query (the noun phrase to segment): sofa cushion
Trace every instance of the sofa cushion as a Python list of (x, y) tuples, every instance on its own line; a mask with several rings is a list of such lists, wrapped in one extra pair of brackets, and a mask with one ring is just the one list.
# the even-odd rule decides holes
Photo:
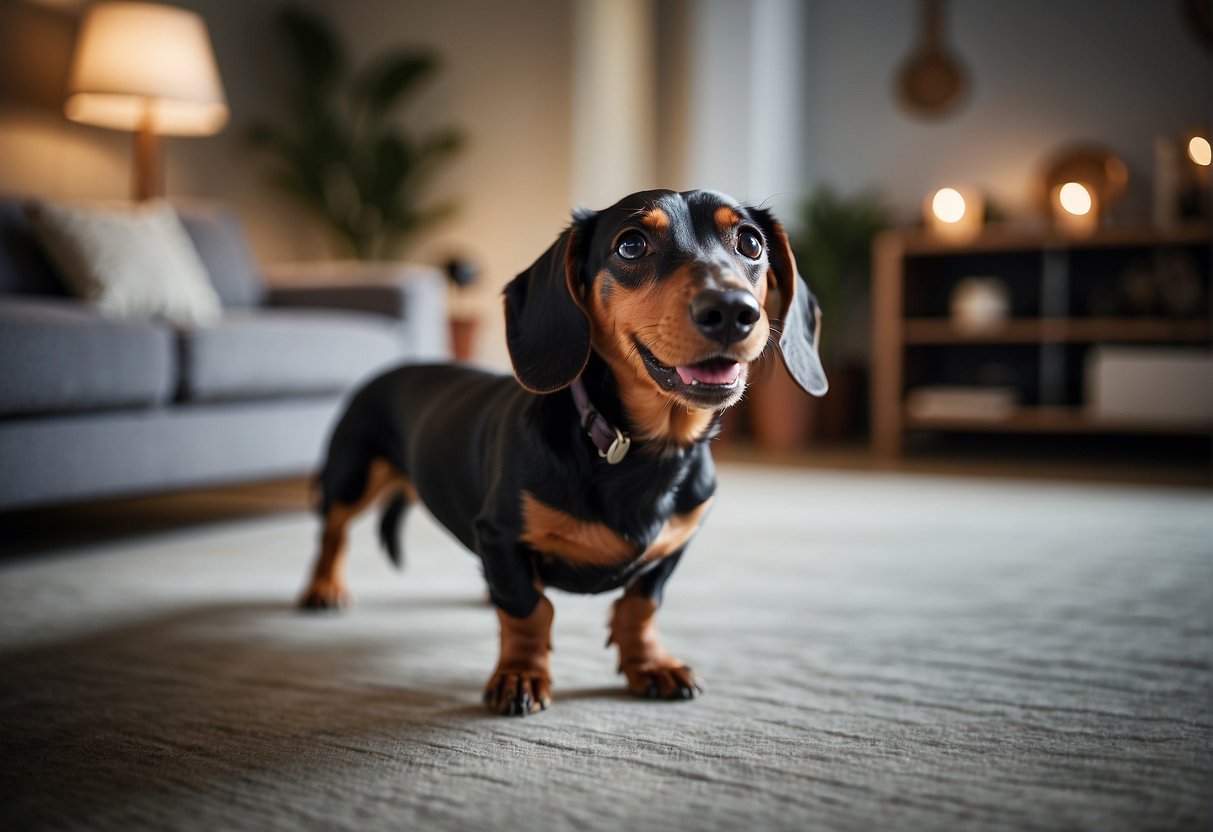
[(216, 326), (181, 330), (182, 372), (181, 398), (194, 402), (262, 398), (276, 396), (323, 394), (345, 391), (368, 373), (400, 360), (402, 352), (401, 331), (388, 319), (370, 315), (324, 311), (266, 310), (230, 310)]
[(210, 275), (212, 283), (224, 307), (248, 307), (260, 305), (266, 290), (238, 216), (230, 207), (219, 203), (197, 202), (176, 203), (178, 215), (194, 244)]
[(220, 302), (210, 282), (209, 273), (171, 205), (161, 199), (129, 206), (73, 205), (36, 200), (27, 205), (32, 227), (67, 284), (83, 299), (109, 315), (122, 318), (161, 316), (178, 324), (210, 324), (220, 316)]
[(153, 321), (112, 319), (73, 299), (12, 295), (0, 298), (0, 416), (9, 416), (151, 406), (170, 400), (176, 387), (173, 334), (167, 326)]
[(25, 200), (14, 197), (2, 197), (0, 201), (0, 294), (16, 293), (67, 296), (67, 291), (44, 250), (35, 237), (25, 212)]

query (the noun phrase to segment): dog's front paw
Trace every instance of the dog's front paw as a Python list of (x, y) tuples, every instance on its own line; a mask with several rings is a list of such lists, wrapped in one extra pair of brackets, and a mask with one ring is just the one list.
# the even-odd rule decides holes
[(547, 673), (530, 670), (513, 670), (498, 668), (491, 677), (485, 688), (484, 701), (490, 712), (512, 716), (524, 716), (546, 709), (552, 703), (551, 690), (551, 679)]
[(299, 603), (301, 608), (309, 610), (342, 610), (348, 608), (352, 603), (352, 597), (343, 582), (330, 580), (314, 580), (303, 593)]
[(694, 672), (668, 652), (662, 645), (654, 620), (658, 605), (652, 598), (625, 594), (613, 607), (608, 644), (615, 644), (619, 649), (619, 671), (626, 675), (628, 689), (632, 694), (650, 699), (689, 700), (703, 692), (703, 688)]
[(625, 664), (622, 669), (626, 677), (628, 690), (635, 695), (651, 699), (684, 700), (692, 699), (703, 692), (703, 687), (694, 671), (671, 657), (669, 661)]

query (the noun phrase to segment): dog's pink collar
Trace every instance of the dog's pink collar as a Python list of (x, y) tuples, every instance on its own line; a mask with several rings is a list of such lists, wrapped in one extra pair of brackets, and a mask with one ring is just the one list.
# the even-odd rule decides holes
[(580, 424), (599, 451), (599, 455), (612, 465), (617, 464), (625, 458), (630, 448), (630, 437), (606, 421), (604, 417), (593, 407), (581, 378), (577, 377), (571, 385), (571, 392), (580, 417)]

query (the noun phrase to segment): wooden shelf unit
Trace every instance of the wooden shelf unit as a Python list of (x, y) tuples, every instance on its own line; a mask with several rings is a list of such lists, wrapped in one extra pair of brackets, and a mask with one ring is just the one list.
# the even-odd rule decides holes
[[(1209, 226), (1201, 225), (1162, 231), (1145, 228), (1106, 229), (1089, 238), (994, 227), (964, 245), (944, 241), (922, 231), (890, 231), (879, 236), (873, 246), (872, 426), (874, 450), (885, 456), (901, 455), (906, 431), (938, 431), (1040, 434), (1095, 434), (1100, 433), (1208, 435), (1208, 424), (1100, 419), (1077, 402), (1059, 401), (1057, 376), (1074, 372), (1063, 364), (1088, 347), (1100, 344), (1194, 345), (1208, 349), (1213, 333), (1208, 308), (1210, 294), (1209, 251), (1213, 239)], [(1030, 402), (996, 418), (956, 417), (917, 417), (906, 411), (908, 354), (915, 350), (955, 351), (960, 348), (973, 352), (1035, 349), (1041, 377), (1035, 382), (1038, 387), (1051, 386)], [(1205, 312), (1198, 318), (1142, 317), (1111, 313), (1090, 314), (1074, 309), (1071, 281), (1075, 257), (1116, 258), (1183, 248), (1197, 253)], [(1027, 315), (1015, 310), (1007, 321), (977, 330), (960, 327), (940, 307), (947, 299), (937, 297), (929, 314), (907, 306), (907, 294), (919, 289), (913, 282), (932, 272), (932, 263), (953, 276), (967, 264), (999, 260), (1012, 265), (1008, 274), (998, 274), (1014, 295), (1026, 292), (1033, 300)], [(1118, 275), (1078, 276), (1092, 286), (1102, 279), (1112, 286)], [(943, 292), (945, 280), (934, 287), (937, 296)]]
[(1208, 425), (1150, 421), (1096, 418), (1080, 408), (1057, 406), (1037, 406), (1017, 409), (1008, 416), (988, 419), (973, 417), (919, 417), (906, 413), (903, 420), (906, 429), (992, 432), (1005, 433), (1154, 433), (1176, 435), (1199, 435), (1209, 431)]
[(904, 321), (905, 344), (1037, 343), (1160, 342), (1192, 343), (1209, 340), (1213, 328), (1209, 321), (1160, 319), (1149, 318), (1137, 319), (1097, 318), (1082, 320), (1051, 318), (1010, 320), (988, 328), (969, 330), (956, 326), (951, 320), (932, 318), (909, 318)]

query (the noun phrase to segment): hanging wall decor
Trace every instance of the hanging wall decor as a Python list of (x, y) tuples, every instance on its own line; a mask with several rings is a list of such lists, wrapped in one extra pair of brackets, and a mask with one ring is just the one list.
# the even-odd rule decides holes
[(969, 86), (968, 76), (963, 64), (947, 47), (945, 42), (944, 21), (946, 9), (944, 0), (922, 0), (922, 20), (919, 40), (898, 71), (894, 84), (897, 99), (911, 115), (932, 119), (943, 118), (954, 113), (966, 99)]

